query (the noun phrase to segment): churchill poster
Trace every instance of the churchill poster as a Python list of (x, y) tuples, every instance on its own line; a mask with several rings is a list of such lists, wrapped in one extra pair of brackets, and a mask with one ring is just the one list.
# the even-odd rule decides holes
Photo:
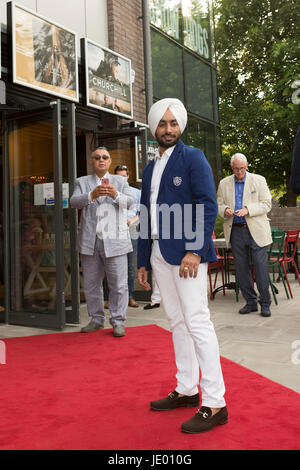
[(76, 33), (66, 29), (37, 14), (18, 5), (13, 3), (12, 10), (13, 64), (13, 82), (44, 91), (48, 93), (75, 101), (78, 101), (78, 73), (77, 42)]
[(93, 107), (101, 109), (108, 112), (131, 118), (133, 117), (132, 100), (131, 69), (131, 60), (120, 55), (89, 40), (85, 39), (84, 44), (86, 71), (87, 95), (87, 104)]

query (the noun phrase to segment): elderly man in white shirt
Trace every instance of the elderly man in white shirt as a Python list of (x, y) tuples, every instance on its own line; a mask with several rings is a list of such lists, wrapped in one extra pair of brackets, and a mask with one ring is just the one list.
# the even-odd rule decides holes
[(106, 273), (109, 290), (109, 308), (111, 316), (110, 322), (113, 327), (113, 336), (120, 337), (125, 335), (126, 312), (128, 304), (127, 263), (127, 253), (133, 250), (127, 224), (127, 210), (136, 202), (125, 178), (118, 175), (111, 175), (108, 171), (112, 161), (108, 150), (104, 147), (99, 147), (92, 154), (90, 161), (95, 173), (76, 179), (74, 190), (70, 200), (71, 206), (81, 210), (80, 223), (78, 229), (78, 241), (77, 248), (81, 255), (84, 290), (89, 314), (92, 318), (88, 325), (82, 328), (82, 333), (88, 333), (103, 328), (105, 318), (103, 292), (103, 278)]

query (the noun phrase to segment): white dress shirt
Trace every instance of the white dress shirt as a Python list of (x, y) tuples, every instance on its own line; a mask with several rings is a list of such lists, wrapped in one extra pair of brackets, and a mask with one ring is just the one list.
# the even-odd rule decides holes
[(150, 198), (150, 206), (151, 228), (151, 237), (154, 239), (158, 238), (157, 217), (156, 204), (162, 175), (166, 165), (175, 147), (176, 146), (172, 146), (165, 151), (161, 157), (158, 148), (154, 157), (155, 161), (154, 166), (151, 183)]

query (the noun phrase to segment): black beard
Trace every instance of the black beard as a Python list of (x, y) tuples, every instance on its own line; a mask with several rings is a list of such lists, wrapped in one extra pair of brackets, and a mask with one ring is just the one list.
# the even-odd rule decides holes
[(157, 141), (160, 146), (160, 147), (165, 148), (169, 148), (176, 145), (180, 139), (180, 136), (177, 137), (177, 139), (174, 135), (174, 140), (171, 142), (166, 142), (161, 139), (163, 138), (159, 138), (156, 136)]

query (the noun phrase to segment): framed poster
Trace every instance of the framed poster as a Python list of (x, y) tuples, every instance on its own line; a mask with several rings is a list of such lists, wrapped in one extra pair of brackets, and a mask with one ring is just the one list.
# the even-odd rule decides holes
[[(147, 164), (153, 159), (159, 146), (158, 142), (153, 138), (148, 125), (137, 122), (135, 122), (135, 127), (144, 127), (147, 129), (146, 152), (146, 160)], [(137, 183), (142, 181), (143, 164), (142, 157), (142, 152), (141, 137), (135, 137), (135, 145), (136, 167), (136, 179)]]
[(84, 53), (85, 57), (87, 105), (128, 118), (133, 118), (132, 94), (131, 63), (129, 59), (87, 39), (83, 39), (84, 43)]
[(22, 85), (26, 86), (74, 101), (78, 102), (79, 98), (78, 85), (78, 68), (77, 37), (76, 33), (69, 30), (36, 13), (21, 6), (11, 1), (8, 6), (11, 10), (11, 19), (13, 66), (13, 82)]

